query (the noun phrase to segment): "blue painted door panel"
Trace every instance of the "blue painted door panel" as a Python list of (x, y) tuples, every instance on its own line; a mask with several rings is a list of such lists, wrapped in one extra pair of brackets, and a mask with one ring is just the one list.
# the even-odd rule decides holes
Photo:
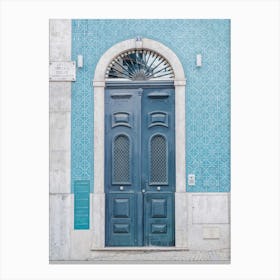
[(110, 217), (110, 222), (106, 224), (108, 233), (107, 242), (108, 245), (129, 246), (134, 246), (135, 240), (135, 228), (134, 224), (135, 218), (135, 206), (134, 208), (135, 201), (135, 197), (133, 193), (115, 193), (111, 194), (107, 194), (106, 199), (106, 204), (108, 208), (108, 217)]
[(106, 246), (142, 246), (142, 233), (136, 230), (143, 214), (138, 209), (142, 204), (142, 199), (140, 179), (140, 170), (138, 160), (140, 155), (138, 147), (140, 146), (141, 134), (139, 134), (140, 126), (141, 90), (137, 89), (125, 90), (127, 89), (112, 89), (106, 90), (105, 103), (105, 178), (106, 200)]
[(168, 88), (159, 89), (158, 88), (145, 90), (142, 100), (142, 151), (143, 155), (142, 162), (142, 188), (144, 188), (148, 191), (158, 191), (159, 187), (161, 192), (169, 192), (174, 191), (175, 177), (175, 141), (174, 143), (175, 131), (174, 102), (174, 90)]
[(175, 124), (174, 103), (175, 99), (174, 90), (169, 88), (150, 88), (145, 90), (142, 100), (142, 151), (143, 155), (142, 162), (142, 186), (145, 190), (144, 203), (144, 245), (149, 246), (175, 246), (174, 233), (174, 200), (175, 180)]
[(140, 191), (140, 180), (139, 176), (140, 172), (138, 163), (140, 140), (141, 140), (140, 127), (140, 116), (139, 112), (141, 104), (141, 93), (138, 89), (126, 90), (113, 89), (106, 91), (105, 102), (105, 168), (105, 180), (106, 192), (119, 192), (121, 186), (122, 192), (131, 192)]
[(106, 207), (106, 246), (147, 246), (151, 245), (162, 246), (174, 246), (174, 198), (175, 180), (174, 129), (174, 87), (155, 87), (143, 86), (131, 88), (113, 88), (107, 87), (105, 99), (105, 173)]
[(174, 193), (159, 192), (155, 193), (151, 192), (145, 194), (144, 197), (145, 212), (144, 219), (144, 241), (146, 246), (175, 246), (174, 231)]

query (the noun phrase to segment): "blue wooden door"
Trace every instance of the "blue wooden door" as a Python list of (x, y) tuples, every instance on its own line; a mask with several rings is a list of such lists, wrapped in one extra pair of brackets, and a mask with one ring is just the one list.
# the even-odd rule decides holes
[(175, 146), (174, 138), (175, 134), (174, 105), (174, 89), (172, 85), (166, 86), (131, 85), (122, 88), (111, 86), (106, 88), (105, 99), (105, 179), (106, 201), (106, 246), (174, 246), (174, 201), (175, 179)]
[(153, 88), (145, 90), (142, 99), (142, 156), (142, 187), (145, 191), (144, 196), (144, 245), (170, 246), (174, 245), (174, 209), (175, 169), (175, 146), (174, 137), (175, 131), (174, 108), (174, 90), (169, 88)]

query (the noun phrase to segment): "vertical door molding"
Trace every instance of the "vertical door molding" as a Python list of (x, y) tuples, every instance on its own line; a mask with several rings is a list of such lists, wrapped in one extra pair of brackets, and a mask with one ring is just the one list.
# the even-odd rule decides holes
[[(94, 93), (94, 118), (93, 122), (94, 128), (94, 183), (92, 223), (93, 228), (92, 249), (105, 248), (105, 195), (104, 172), (104, 160), (105, 156), (104, 141), (104, 105), (105, 83), (105, 76), (106, 70), (111, 60), (123, 52), (139, 48), (136, 39), (130, 39), (116, 44), (104, 53), (100, 59), (96, 67), (93, 83)], [(186, 183), (186, 137), (185, 107), (186, 81), (182, 65), (175, 53), (170, 49), (159, 42), (146, 38), (142, 38), (142, 48), (155, 51), (161, 55), (169, 62), (173, 69), (175, 77), (174, 81), (175, 91), (175, 141), (176, 145), (175, 156), (176, 167), (175, 216), (175, 247), (187, 248), (187, 206)]]
[(175, 92), (175, 142), (176, 148), (175, 152), (176, 172), (176, 192), (186, 192), (186, 162), (185, 143), (186, 145), (185, 138), (186, 131), (185, 114), (185, 89), (186, 81), (182, 81), (174, 80)]

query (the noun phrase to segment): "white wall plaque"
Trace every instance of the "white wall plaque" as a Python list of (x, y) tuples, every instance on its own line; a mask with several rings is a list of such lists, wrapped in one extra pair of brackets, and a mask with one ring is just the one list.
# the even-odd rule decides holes
[(76, 81), (76, 62), (74, 61), (61, 61), (57, 62), (50, 62), (49, 67), (49, 80), (52, 81)]

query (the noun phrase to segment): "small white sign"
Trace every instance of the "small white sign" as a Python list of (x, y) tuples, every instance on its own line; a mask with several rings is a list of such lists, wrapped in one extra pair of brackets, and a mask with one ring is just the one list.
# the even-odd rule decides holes
[(188, 185), (190, 186), (194, 186), (195, 184), (195, 175), (193, 174), (189, 174), (188, 177)]
[(52, 81), (76, 81), (76, 62), (74, 61), (61, 61), (57, 62), (50, 62), (49, 67), (49, 80)]

